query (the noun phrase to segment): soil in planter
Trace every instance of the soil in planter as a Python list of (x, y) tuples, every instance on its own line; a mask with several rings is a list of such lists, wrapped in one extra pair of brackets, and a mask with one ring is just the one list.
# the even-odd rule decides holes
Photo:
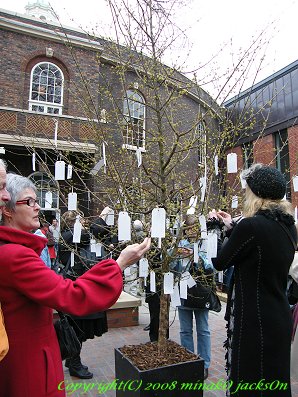
[(190, 361), (198, 360), (198, 356), (190, 352), (186, 349), (180, 345), (173, 341), (167, 339), (166, 344), (166, 353), (159, 355), (158, 353), (157, 346), (157, 342), (148, 342), (144, 344), (134, 345), (126, 345), (118, 349), (140, 370), (148, 370), (165, 366)]

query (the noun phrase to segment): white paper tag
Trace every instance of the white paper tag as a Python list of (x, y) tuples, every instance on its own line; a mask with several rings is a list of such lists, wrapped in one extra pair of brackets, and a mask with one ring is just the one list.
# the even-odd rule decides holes
[(55, 124), (54, 137), (54, 144), (57, 149), (57, 145), (58, 131), (58, 120), (56, 119), (54, 120)]
[(172, 294), (173, 292), (174, 280), (174, 276), (172, 272), (168, 272), (164, 274), (164, 294)]
[(180, 298), (183, 299), (187, 299), (187, 290), (188, 284), (187, 284), (188, 282), (186, 276), (185, 278), (183, 273), (183, 277), (180, 281)]
[(126, 276), (130, 276), (131, 275), (131, 271), (130, 267), (128, 267), (124, 269), (124, 275)]
[(36, 154), (34, 151), (32, 154), (32, 170), (35, 171), (36, 171)]
[(68, 164), (67, 169), (67, 179), (71, 179), (72, 178), (72, 174), (73, 168), (71, 164)]
[(50, 191), (46, 192), (45, 197), (45, 208), (47, 209), (52, 208), (52, 204), (53, 200), (52, 193), (53, 192)]
[(74, 261), (74, 253), (75, 252), (71, 251), (70, 258), (70, 266), (73, 267), (74, 267), (75, 262)]
[(188, 272), (184, 272), (183, 276), (186, 278), (187, 282), (188, 289), (189, 288), (191, 288), (196, 285), (196, 282), (195, 281), (189, 272), (187, 271)]
[(102, 244), (100, 243), (96, 243), (95, 245), (95, 249), (96, 257), (101, 257), (102, 253)]
[(166, 223), (166, 212), (164, 208), (154, 208), (152, 211), (152, 218), (151, 233), (151, 237), (163, 238), (165, 237)]
[(237, 154), (235, 153), (229, 153), (227, 156), (227, 172), (230, 173), (237, 173), (238, 168), (237, 167)]
[(296, 224), (298, 220), (298, 212), (297, 205), (294, 209), (294, 217)]
[(119, 211), (118, 222), (118, 240), (121, 241), (127, 241), (131, 240), (131, 219), (127, 212), (125, 211), (121, 211), (120, 213)]
[(218, 277), (218, 281), (221, 283), (223, 283), (223, 271), (220, 271), (217, 273)]
[(240, 180), (242, 189), (245, 189), (247, 184), (245, 179), (243, 179), (242, 174), (241, 172), (240, 176)]
[(294, 192), (297, 192), (298, 190), (298, 176), (294, 176), (293, 179), (293, 188)]
[(137, 147), (136, 154), (138, 167), (140, 167), (142, 163), (142, 153), (139, 147), (138, 149)]
[(76, 211), (77, 209), (77, 194), (75, 193), (69, 193), (68, 196), (68, 210), (72, 210)]
[(238, 208), (238, 196), (232, 196), (232, 201), (231, 208)]
[(198, 197), (197, 196), (193, 196), (190, 198), (189, 207), (187, 211), (187, 214), (193, 214), (195, 213), (195, 209), (197, 204), (197, 201)]
[(201, 177), (200, 180), (201, 196), (201, 202), (204, 202), (206, 190), (206, 177), (204, 176), (205, 177)]
[(194, 258), (193, 256), (194, 263), (198, 263), (199, 259), (199, 253), (198, 246), (198, 242), (194, 242), (193, 247), (193, 252)]
[(204, 215), (200, 215), (199, 217), (200, 229), (201, 233), (201, 237), (202, 239), (207, 238), (207, 230), (206, 217)]
[(65, 162), (63, 161), (56, 161), (55, 164), (55, 180), (65, 180)]
[(150, 292), (156, 292), (156, 284), (155, 273), (154, 271), (150, 271)]
[(207, 258), (208, 262), (212, 263), (211, 258), (213, 258), (217, 256), (217, 234), (214, 232), (212, 231), (208, 233), (207, 253)]
[(74, 226), (73, 239), (73, 243), (80, 243), (81, 241), (81, 235), (82, 225), (80, 221), (80, 217), (78, 216), (77, 215), (76, 220)]
[(214, 165), (215, 175), (218, 175), (219, 171), (218, 170), (218, 155), (215, 155), (214, 160)]
[(95, 248), (96, 242), (96, 240), (95, 239), (91, 239), (90, 242), (90, 252), (91, 252), (95, 253), (96, 251), (96, 246)]
[(148, 275), (149, 265), (147, 258), (141, 258), (139, 261), (139, 277), (144, 277), (145, 279)]
[(112, 208), (107, 215), (106, 217), (106, 221), (105, 219), (107, 225), (112, 226), (113, 226), (115, 221), (114, 220), (114, 211)]
[(178, 283), (175, 283), (174, 287), (173, 292), (170, 296), (171, 296), (171, 306), (174, 307), (181, 306), (180, 294), (179, 293)]

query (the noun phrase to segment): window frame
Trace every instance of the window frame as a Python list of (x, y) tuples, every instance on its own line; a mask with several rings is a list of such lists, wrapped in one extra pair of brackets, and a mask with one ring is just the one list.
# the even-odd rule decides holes
[[(42, 61), (37, 63), (32, 67), (30, 75), (29, 105), (29, 110), (33, 112), (51, 115), (62, 115), (63, 107), (64, 83), (65, 79), (62, 70), (56, 64), (51, 62)], [(55, 100), (58, 96), (55, 91), (59, 85), (61, 89), (60, 92), (60, 102), (55, 102)], [(55, 73), (60, 73), (60, 76), (49, 76), (50, 72)], [(47, 69), (43, 69), (39, 66), (44, 64), (47, 64)], [(41, 69), (38, 74), (33, 72), (39, 67)], [(47, 100), (50, 95), (53, 95), (53, 100), (51, 101)], [(37, 94), (37, 99), (32, 99), (33, 93)], [(56, 84), (58, 77), (61, 81), (60, 85)], [(52, 80), (53, 78), (54, 84), (49, 84), (49, 80)], [(43, 95), (47, 98), (45, 100), (41, 99), (41, 95)], [(38, 85), (39, 90), (35, 89), (34, 84)], [(39, 91), (41, 88), (45, 88), (44, 92)], [(51, 67), (57, 69), (53, 71), (50, 70)], [(36, 75), (38, 81), (33, 81)], [(42, 75), (44, 71), (47, 71), (46, 75)], [(49, 93), (50, 89), (54, 91), (53, 93)]]
[[(146, 152), (145, 145), (145, 140), (146, 136), (145, 131), (146, 107), (145, 99), (143, 95), (137, 90), (133, 89), (128, 89), (125, 94), (123, 101), (123, 115), (124, 125), (122, 133), (124, 142), (122, 146), (124, 148), (132, 150), (138, 150), (138, 149), (142, 152)], [(142, 142), (142, 146), (136, 145), (129, 143), (130, 140), (133, 143), (134, 140), (140, 142), (139, 136), (142, 134), (141, 140)], [(139, 109), (135, 109), (135, 104), (138, 104), (138, 106), (141, 110), (136, 114), (135, 112)], [(138, 100), (130, 97), (132, 96), (138, 96)], [(136, 124), (138, 131), (133, 130)], [(136, 121), (131, 126), (131, 120)], [(130, 109), (132, 109), (133, 114), (131, 114)], [(129, 96), (129, 92), (133, 94)], [(137, 134), (136, 138), (133, 134)], [(129, 104), (132, 103), (132, 106)]]
[[(37, 193), (37, 197), (39, 200), (41, 210), (59, 210), (59, 186), (57, 182), (48, 173), (41, 171), (35, 171), (27, 177), (33, 182), (36, 187)], [(47, 209), (45, 206), (45, 194), (51, 190), (53, 196), (52, 207)]]

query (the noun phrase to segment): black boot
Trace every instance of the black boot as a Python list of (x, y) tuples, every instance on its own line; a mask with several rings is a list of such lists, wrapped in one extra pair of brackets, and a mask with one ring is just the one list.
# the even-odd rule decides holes
[[(65, 360), (65, 367), (69, 368), (71, 359), (70, 360), (69, 358)], [(87, 370), (88, 370), (88, 366), (87, 366), (82, 363), (81, 362), (82, 368), (83, 368)]]
[(90, 372), (84, 368), (83, 367), (81, 362), (80, 355), (77, 356), (69, 360), (69, 372), (71, 376), (73, 376), (77, 377), (81, 379), (90, 379), (93, 377), (93, 373)]

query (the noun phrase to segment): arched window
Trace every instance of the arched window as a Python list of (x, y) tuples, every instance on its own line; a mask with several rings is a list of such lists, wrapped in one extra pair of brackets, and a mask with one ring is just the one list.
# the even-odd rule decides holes
[(199, 166), (203, 166), (205, 165), (206, 151), (206, 131), (205, 126), (203, 122), (201, 122), (197, 125), (196, 130), (196, 131), (198, 146), (198, 162)]
[[(41, 172), (36, 172), (29, 175), (29, 179), (33, 182), (37, 189), (37, 198), (39, 199), (39, 203), (42, 209), (59, 209), (59, 191), (58, 187), (57, 182), (50, 177), (47, 173)], [(51, 197), (51, 201), (46, 200), (49, 197)]]
[(63, 85), (64, 79), (62, 71), (53, 63), (46, 62), (42, 62), (35, 65), (31, 72), (29, 105), (29, 110), (50, 114), (62, 114), (63, 98)]
[(145, 101), (142, 95), (138, 92), (134, 90), (127, 90), (124, 98), (123, 105), (123, 112), (125, 124), (123, 131), (124, 147), (131, 149), (135, 149), (139, 148), (145, 150)]

